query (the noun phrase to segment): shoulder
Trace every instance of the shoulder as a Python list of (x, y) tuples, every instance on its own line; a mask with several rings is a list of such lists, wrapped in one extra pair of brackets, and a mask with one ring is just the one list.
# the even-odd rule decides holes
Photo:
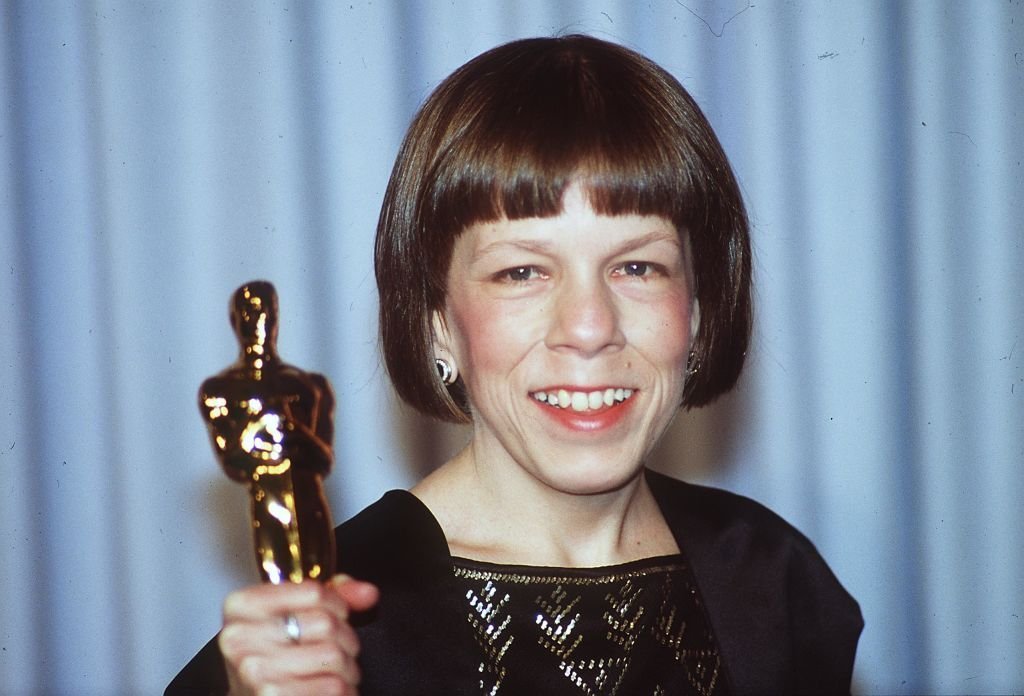
[(388, 584), (414, 580), (423, 581), (426, 575), (447, 574), (451, 561), (442, 529), (428, 509), (411, 493), (401, 490), (393, 490), (338, 527), (335, 531), (339, 571), (379, 584)]
[(814, 557), (820, 557), (810, 540), (791, 524), (763, 504), (744, 496), (726, 490), (684, 482), (656, 472), (647, 471), (647, 479), (663, 513), (671, 528), (687, 535), (687, 544), (726, 543), (756, 544), (763, 551), (775, 548), (780, 551), (786, 548)]
[(428, 508), (414, 495), (406, 491), (392, 491), (335, 530), (339, 571), (376, 584), (381, 590), (379, 602), (371, 611), (351, 617), (362, 646), (360, 665), (362, 672), (361, 693), (469, 693), (475, 684), (466, 681), (475, 675), (474, 652), (466, 646), (472, 634), (465, 630), (464, 608), (455, 586), (451, 558), (442, 529)]
[(361, 534), (378, 534), (405, 528), (410, 524), (423, 523), (431, 518), (430, 513), (414, 495), (404, 490), (392, 490), (384, 494), (381, 498), (335, 528), (339, 536), (349, 536), (356, 537)]
[(857, 603), (843, 587), (810, 540), (781, 517), (757, 501), (726, 491), (682, 482), (650, 471), (647, 477), (658, 503), (690, 565), (738, 692), (825, 692), (849, 691), (856, 645), (864, 623)]

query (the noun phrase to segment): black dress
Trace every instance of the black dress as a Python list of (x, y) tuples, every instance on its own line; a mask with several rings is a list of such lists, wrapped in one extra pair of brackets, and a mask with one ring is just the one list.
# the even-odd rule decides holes
[[(697, 692), (708, 686), (709, 664), (718, 665), (711, 688), (741, 694), (792, 693), (849, 693), (857, 641), (863, 625), (859, 607), (833, 575), (810, 541), (778, 516), (754, 501), (725, 491), (688, 484), (648, 471), (649, 484), (682, 553), (668, 562), (678, 564), (674, 583), (693, 590), (694, 603), (681, 609), (706, 618), (708, 639), (686, 646), (690, 669), (679, 673), (690, 686), (671, 687), (661, 693)], [(474, 570), (474, 562), (452, 559), (440, 526), (426, 507), (408, 492), (394, 490), (337, 529), (339, 570), (379, 585), (382, 599), (373, 610), (354, 619), (361, 643), (362, 694), (490, 694), (495, 681), (471, 618), (472, 599), (467, 597), (465, 570)], [(223, 661), (213, 640), (169, 684), (166, 694), (224, 694), (227, 689)], [(537, 693), (522, 690), (519, 671), (509, 667), (498, 694)], [(695, 687), (685, 675), (703, 676)], [(696, 639), (704, 633), (697, 628), (686, 639)], [(476, 570), (502, 572), (477, 565)], [(704, 661), (692, 659), (703, 650)]]

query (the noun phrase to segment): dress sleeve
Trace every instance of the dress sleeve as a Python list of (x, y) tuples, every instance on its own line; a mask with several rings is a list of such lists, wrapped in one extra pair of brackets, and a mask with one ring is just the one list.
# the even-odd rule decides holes
[(228, 683), (223, 659), (215, 637), (207, 643), (175, 677), (167, 687), (165, 691), (165, 696), (222, 696), (228, 693)]
[(648, 471), (648, 480), (681, 550), (691, 567), (719, 646), (731, 689), (738, 694), (793, 693), (833, 694), (850, 692), (854, 657), (863, 622), (857, 602), (845, 590), (808, 538), (769, 509), (747, 498), (721, 490), (688, 484)]
[(810, 694), (850, 693), (857, 643), (864, 624), (858, 604), (845, 590), (813, 546), (807, 541), (806, 548), (794, 553), (790, 563), (786, 598), (789, 611), (794, 692)]

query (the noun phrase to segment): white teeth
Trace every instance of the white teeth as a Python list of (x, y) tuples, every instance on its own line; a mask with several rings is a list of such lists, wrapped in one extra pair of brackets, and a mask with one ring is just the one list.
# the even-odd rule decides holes
[(616, 403), (624, 401), (632, 396), (634, 390), (623, 388), (607, 388), (607, 389), (587, 392), (577, 391), (570, 392), (564, 389), (560, 389), (556, 392), (550, 392), (538, 391), (531, 394), (533, 398), (540, 402), (559, 408), (571, 408), (575, 411), (580, 412), (599, 409), (605, 406), (611, 406)]
[(562, 389), (557, 392), (558, 403), (559, 407), (564, 408), (568, 408), (571, 404), (571, 398), (569, 394), (566, 390)]
[(584, 411), (588, 409), (589, 403), (588, 394), (581, 392), (573, 392), (571, 399), (571, 406), (574, 411)]

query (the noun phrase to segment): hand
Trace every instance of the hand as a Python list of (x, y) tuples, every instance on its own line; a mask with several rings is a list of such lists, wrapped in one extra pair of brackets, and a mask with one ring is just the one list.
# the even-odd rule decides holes
[[(217, 641), (226, 663), (231, 694), (330, 694), (350, 696), (356, 694), (360, 676), (357, 661), (360, 643), (348, 620), (350, 612), (367, 610), (376, 604), (379, 593), (374, 585), (354, 580), (346, 576), (337, 576), (325, 584), (313, 581), (275, 585), (263, 583), (231, 593), (224, 602), (224, 624)], [(299, 636), (290, 635), (286, 624), (289, 616), (294, 617)]]

